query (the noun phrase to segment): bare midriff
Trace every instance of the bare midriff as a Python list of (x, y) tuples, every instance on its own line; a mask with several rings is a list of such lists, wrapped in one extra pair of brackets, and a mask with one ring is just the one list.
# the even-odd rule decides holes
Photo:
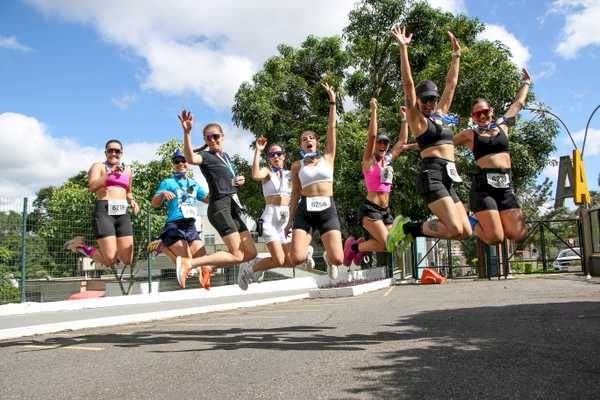
[(317, 182), (304, 187), (301, 191), (301, 195), (307, 197), (321, 196), (325, 196), (329, 197), (333, 196), (333, 182)]
[(390, 193), (388, 192), (368, 192), (367, 195), (367, 200), (383, 208), (387, 208), (389, 203), (389, 197)]
[(265, 200), (266, 204), (270, 205), (279, 206), (288, 206), (290, 202), (290, 197), (286, 196), (278, 195), (268, 195), (270, 196), (266, 196)]
[(454, 144), (442, 144), (440, 145), (433, 146), (425, 149), (420, 152), (420, 157), (423, 158), (431, 157), (440, 158), (450, 161), (454, 161)]

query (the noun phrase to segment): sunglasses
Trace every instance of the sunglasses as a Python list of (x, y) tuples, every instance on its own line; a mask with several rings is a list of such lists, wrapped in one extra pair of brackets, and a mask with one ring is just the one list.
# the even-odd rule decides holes
[(217, 133), (213, 134), (207, 134), (206, 137), (206, 141), (217, 140), (221, 137), (221, 134)]
[(472, 112), (472, 116), (477, 119), (481, 117), (482, 116), (489, 116), (491, 111), (490, 109), (484, 109), (480, 110)]
[(113, 148), (107, 148), (105, 151), (106, 154), (122, 154), (122, 150)]
[(422, 103), (436, 102), (438, 101), (438, 97), (436, 96), (423, 96), (425, 97), (421, 97), (420, 99)]
[(270, 159), (271, 158), (276, 157), (280, 157), (285, 153), (282, 151), (273, 151), (268, 153)]
[(174, 166), (175, 165), (183, 163), (186, 163), (186, 160), (182, 158), (177, 158), (179, 159), (174, 159), (173, 162)]
[(378, 140), (377, 142), (378, 144), (381, 143), (388, 145), (390, 142), (386, 140)]

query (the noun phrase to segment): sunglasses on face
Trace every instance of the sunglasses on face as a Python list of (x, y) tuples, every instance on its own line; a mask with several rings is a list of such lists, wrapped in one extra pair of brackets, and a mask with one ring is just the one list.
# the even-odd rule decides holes
[(213, 133), (215, 134), (207, 134), (206, 136), (206, 140), (209, 141), (213, 140), (218, 141), (221, 136), (221, 134), (217, 133)]
[(282, 151), (272, 151), (274, 152), (269, 152), (269, 154), (268, 154), (270, 158), (276, 157), (280, 157), (285, 153)]
[(176, 165), (184, 163), (185, 165), (186, 161), (187, 160), (180, 158), (173, 160), (173, 164)]
[(389, 145), (389, 141), (385, 140), (381, 140), (377, 141), (378, 144), (382, 144)]
[(420, 99), (422, 103), (436, 102), (438, 101), (438, 97), (436, 96), (423, 96), (425, 97), (421, 97)]
[(113, 148), (108, 148), (105, 150), (106, 154), (118, 154), (116, 155), (122, 154), (122, 150)]
[(480, 110), (472, 112), (472, 116), (477, 119), (481, 117), (482, 116), (489, 116), (491, 110), (489, 109), (484, 109)]

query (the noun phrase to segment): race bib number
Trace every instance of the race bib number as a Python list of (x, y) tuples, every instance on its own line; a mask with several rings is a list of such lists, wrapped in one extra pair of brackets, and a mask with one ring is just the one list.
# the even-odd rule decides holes
[(446, 170), (448, 175), (452, 180), (452, 181), (460, 183), (462, 180), (456, 169), (456, 164), (453, 162), (448, 162), (446, 165)]
[(394, 171), (392, 166), (387, 166), (381, 170), (380, 179), (380, 183), (382, 183), (391, 184), (393, 180), (393, 175)]
[(313, 197), (307, 197), (307, 211), (314, 212), (322, 211), (328, 209), (331, 205), (331, 198), (326, 196), (315, 196)]
[(128, 205), (126, 200), (108, 200), (108, 215), (112, 216), (116, 216), (123, 215), (126, 213)]
[(238, 193), (236, 193), (232, 195), (232, 198), (236, 204), (237, 204), (240, 209), (244, 209), (240, 200), (237, 194)]
[(486, 173), (486, 177), (487, 183), (491, 186), (495, 188), (499, 188), (504, 189), (510, 187), (510, 175), (507, 173)]
[(197, 215), (197, 209), (191, 205), (187, 204), (181, 204), (180, 207), (183, 217), (187, 219), (188, 218), (193, 218), (195, 219)]

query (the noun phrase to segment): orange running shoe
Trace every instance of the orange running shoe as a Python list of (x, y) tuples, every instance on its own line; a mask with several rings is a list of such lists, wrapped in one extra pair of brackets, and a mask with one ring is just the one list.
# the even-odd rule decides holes
[(176, 261), (176, 275), (178, 283), (181, 288), (186, 288), (186, 281), (188, 273), (191, 268), (190, 259), (186, 257), (177, 256)]
[(199, 282), (201, 287), (207, 290), (210, 290), (211, 282), (211, 278), (212, 268), (208, 266), (202, 266), (201, 268), (201, 272), (199, 275)]

